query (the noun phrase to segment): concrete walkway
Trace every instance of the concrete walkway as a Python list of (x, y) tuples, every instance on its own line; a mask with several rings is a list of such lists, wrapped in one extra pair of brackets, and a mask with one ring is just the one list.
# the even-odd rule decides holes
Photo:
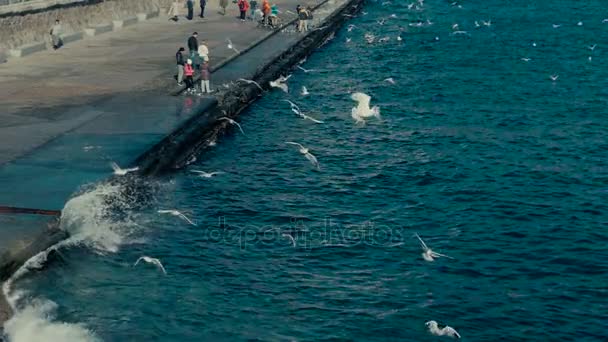
[[(174, 54), (180, 46), (187, 47), (186, 40), (194, 30), (199, 33), (199, 40), (205, 39), (210, 50), (211, 66), (217, 65), (235, 53), (227, 48), (226, 39), (230, 38), (237, 49), (243, 50), (260, 38), (270, 33), (268, 29), (258, 28), (252, 21), (242, 22), (236, 19), (238, 12), (235, 4), (230, 3), (226, 16), (219, 14), (217, 4), (214, 0), (207, 7), (205, 20), (198, 17), (191, 21), (182, 18), (176, 23), (169, 21), (164, 13), (159, 17), (113, 32), (69, 44), (57, 51), (48, 51), (21, 58), (12, 59), (8, 63), (0, 65), (0, 102), (2, 106), (0, 113), (0, 164), (15, 159), (48, 140), (81, 125), (97, 116), (89, 111), (72, 111), (66, 115), (66, 106), (76, 108), (80, 105), (91, 105), (110, 97), (128, 92), (137, 92), (153, 90), (164, 96), (176, 84), (172, 77), (175, 73)], [(296, 15), (284, 13), (295, 10), (298, 0), (278, 0), (284, 23)]]

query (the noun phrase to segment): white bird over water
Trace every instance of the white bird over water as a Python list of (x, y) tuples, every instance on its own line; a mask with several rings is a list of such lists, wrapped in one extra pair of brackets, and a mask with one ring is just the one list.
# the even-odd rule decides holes
[(190, 224), (194, 226), (196, 226), (196, 224), (186, 216), (177, 210), (158, 210), (157, 212), (160, 214), (170, 214), (170, 215), (178, 217), (184, 220)]
[(384, 81), (394, 85), (395, 83), (396, 85), (396, 83), (392, 77), (388, 78), (387, 77)]
[(348, 32), (351, 32), (356, 26), (357, 25), (351, 24), (350, 24), (347, 29)]
[(320, 166), (318, 161), (316, 157), (309, 152), (309, 149), (298, 143), (294, 142), (284, 142), (287, 144), (295, 145), (299, 147), (299, 152), (303, 154), (306, 158), (308, 160), (318, 169), (316, 170), (320, 170)]
[(366, 33), (364, 36), (364, 37), (368, 44), (372, 44), (375, 40), (376, 36), (370, 33)]
[(402, 38), (399, 34), (396, 38), (397, 41), (402, 41)]
[(302, 86), (301, 94), (302, 96), (306, 96), (310, 94), (305, 86)]
[(298, 65), (297, 68), (301, 70), (306, 73), (312, 72), (316, 70), (312, 69), (306, 69)]
[(283, 101), (288, 102), (291, 106), (291, 110), (297, 115), (303, 118), (320, 124), (324, 123), (324, 122), (311, 117), (303, 113), (302, 112), (298, 106), (296, 104), (289, 100), (285, 100)]
[(416, 232), (415, 235), (418, 239), (420, 242), (421, 246), (423, 250), (422, 256), (424, 260), (431, 262), (434, 261), (435, 258), (444, 257), (448, 258), (453, 259), (453, 258), (443, 254), (437, 253), (431, 250), (420, 237)]
[(139, 169), (139, 167), (130, 168), (124, 169), (120, 168), (115, 162), (111, 162), (110, 164), (113, 170), (115, 175), (123, 176), (130, 172), (138, 171)]
[(244, 82), (249, 84), (253, 84), (258, 87), (261, 91), (265, 91), (264, 90), (260, 85), (260, 84), (255, 81), (241, 78), (236, 81)]
[(239, 129), (244, 136), (245, 134), (240, 124), (234, 120), (230, 118), (226, 117), (221, 117), (217, 119), (227, 121), (232, 125), (236, 125)]
[(457, 24), (453, 24), (452, 26), (452, 30), (458, 30), (459, 29), (459, 25)]
[(437, 336), (448, 336), (454, 338), (460, 339), (461, 337), (457, 331), (453, 328), (447, 325), (440, 329), (438, 328), (438, 324), (436, 321), (432, 320), (425, 323), (426, 327), (427, 326), (430, 333)]
[(550, 75), (550, 79), (555, 82), (559, 77), (559, 75)]
[(562, 26), (561, 24), (552, 24), (553, 29), (554, 28), (558, 28)]
[(520, 59), (525, 62), (528, 62), (532, 59), (528, 58), (525, 57)]
[(156, 266), (166, 275), (167, 275), (167, 273), (164, 267), (160, 261), (159, 259), (153, 258), (147, 256), (143, 256), (139, 258), (133, 266), (133, 267), (137, 266), (139, 262), (143, 260), (144, 262), (152, 264)]
[(235, 48), (231, 40), (228, 37), (227, 41), (228, 45), (227, 43), (227, 48), (231, 50), (233, 50), (237, 53), (239, 53), (239, 50)]
[(357, 102), (357, 106), (352, 108), (351, 113), (352, 118), (355, 119), (356, 123), (365, 123), (365, 118), (373, 117), (380, 118), (380, 108), (377, 106), (370, 108), (371, 97), (368, 95), (360, 92), (356, 92), (351, 95), (351, 99)]
[(199, 174), (200, 177), (205, 178), (210, 178), (219, 174), (223, 174), (225, 172), (220, 171), (212, 172), (208, 172), (197, 170), (191, 170), (192, 173), (196, 173)]
[(595, 45), (588, 46), (588, 49), (592, 51), (594, 51), (595, 47), (596, 49), (597, 44), (593, 44)]
[(285, 83), (289, 77), (280, 76), (277, 80), (269, 82), (270, 86), (274, 88), (278, 88), (282, 90), (286, 93), (288, 93), (288, 85)]
[(492, 25), (491, 20), (487, 20), (489, 21), (482, 21), (482, 23), (485, 27), (486, 26), (490, 27)]

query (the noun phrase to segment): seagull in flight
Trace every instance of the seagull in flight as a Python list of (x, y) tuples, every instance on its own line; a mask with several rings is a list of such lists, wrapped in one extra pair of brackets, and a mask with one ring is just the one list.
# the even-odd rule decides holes
[(402, 38), (399, 34), (396, 38), (397, 41), (402, 41)]
[(525, 57), (520, 59), (525, 62), (529, 62), (531, 59), (532, 58), (527, 58)]
[(239, 129), (244, 136), (245, 134), (240, 124), (234, 120), (230, 118), (226, 117), (221, 117), (217, 119), (227, 121), (232, 125), (236, 125)]
[(387, 77), (384, 81), (394, 85), (395, 83), (396, 85), (396, 83), (392, 77), (388, 78)]
[(468, 35), (470, 34), (466, 31), (458, 30), (459, 31), (455, 31), (450, 34), (452, 35)]
[(234, 46), (231, 40), (228, 37), (227, 42), (227, 48), (231, 50), (234, 50), (236, 53), (240, 53), (240, 51), (234, 47)]
[(249, 84), (253, 84), (258, 87), (261, 91), (265, 91), (264, 90), (260, 85), (260, 84), (255, 81), (241, 78), (236, 81), (244, 82)]
[(346, 43), (350, 43), (352, 40), (352, 38), (346, 38)]
[(550, 75), (550, 79), (555, 82), (559, 77), (559, 75)]
[(477, 22), (479, 21), (475, 21), (474, 23), (476, 28), (479, 28), (481, 25)]
[(588, 50), (589, 49), (592, 51), (594, 51), (595, 47), (596, 49), (597, 44), (593, 44), (595, 45), (588, 46)]
[(561, 24), (552, 24), (552, 27), (556, 29), (557, 28), (558, 28), (562, 26)]
[(173, 216), (179, 217), (184, 220), (190, 224), (194, 226), (196, 226), (197, 225), (186, 216), (179, 211), (177, 210), (158, 210), (157, 212), (160, 214), (169, 214)]
[(302, 96), (306, 96), (310, 94), (305, 86), (302, 86), (301, 94)]
[(421, 246), (423, 250), (422, 256), (424, 260), (431, 262), (434, 261), (435, 258), (444, 257), (448, 258), (453, 259), (453, 258), (443, 254), (437, 253), (431, 250), (420, 237), (416, 232), (415, 236), (419, 239)]
[(110, 164), (113, 170), (114, 170), (114, 174), (119, 176), (123, 176), (130, 172), (138, 171), (139, 169), (139, 167), (130, 168), (124, 169), (120, 168), (115, 162), (111, 162)]
[(581, 21), (580, 20), (577, 24), (577, 26), (583, 26), (583, 22)]
[(452, 25), (452, 30), (458, 30), (459, 29), (459, 25), (457, 23)]
[(197, 170), (191, 170), (191, 172), (199, 174), (200, 177), (205, 178), (210, 178), (219, 174), (223, 174), (225, 172), (220, 171), (212, 172), (208, 172)]
[(320, 170), (320, 166), (318, 161), (316, 157), (309, 152), (309, 149), (298, 143), (294, 142), (284, 142), (287, 144), (295, 145), (299, 147), (299, 152), (303, 154), (311, 163), (311, 164), (317, 168), (317, 170)]
[(485, 27), (486, 26), (490, 27), (492, 25), (491, 20), (487, 20), (489, 21), (482, 21), (482, 23)]
[(297, 115), (303, 118), (320, 124), (324, 123), (324, 122), (311, 117), (303, 113), (302, 112), (298, 106), (296, 104), (289, 100), (284, 100), (282, 101), (288, 102), (291, 106), (291, 110)]
[(301, 70), (306, 73), (312, 72), (316, 70), (312, 69), (306, 69), (298, 65), (297, 68)]
[(460, 339), (461, 337), (457, 331), (453, 328), (447, 325), (440, 329), (438, 328), (438, 324), (436, 321), (432, 320), (425, 323), (426, 327), (427, 326), (430, 333), (437, 336), (448, 336), (454, 338)]
[(137, 266), (139, 262), (143, 260), (144, 262), (152, 264), (156, 266), (166, 275), (167, 275), (167, 273), (165, 269), (159, 259), (153, 258), (147, 256), (143, 256), (139, 258), (133, 266), (133, 267)]
[(288, 93), (288, 85), (285, 83), (289, 77), (280, 76), (277, 80), (273, 81), (270, 81), (270, 86), (274, 88), (278, 88), (282, 90), (286, 93)]
[(357, 26), (353, 24), (350, 24), (348, 27), (347, 31), (350, 32)]

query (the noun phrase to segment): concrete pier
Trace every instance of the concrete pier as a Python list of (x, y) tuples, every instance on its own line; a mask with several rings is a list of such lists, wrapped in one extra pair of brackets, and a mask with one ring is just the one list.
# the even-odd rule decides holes
[[(306, 34), (273, 32), (249, 22), (243, 23), (235, 19), (238, 10), (232, 6), (227, 16), (220, 16), (212, 5), (206, 10), (210, 19), (173, 23), (162, 17), (148, 20), (144, 23), (72, 44), (64, 49), (23, 59), (22, 63), (9, 62), (0, 66), (0, 100), (6, 106), (0, 116), (0, 185), (6, 188), (11, 184), (14, 191), (0, 194), (0, 204), (37, 208), (60, 209), (72, 193), (84, 182), (94, 182), (107, 178), (110, 173), (108, 163), (110, 159), (122, 165), (139, 164), (144, 176), (156, 175), (181, 167), (186, 159), (206, 148), (208, 141), (224, 133), (225, 125), (215, 122), (218, 115), (236, 116), (260, 94), (256, 86), (235, 83), (216, 97), (169, 96), (175, 89), (175, 81), (171, 78), (175, 71), (174, 54), (179, 46), (186, 46), (186, 40), (193, 31), (199, 31), (199, 40), (205, 40), (209, 48), (212, 68), (212, 84), (216, 89), (221, 84), (233, 82), (240, 78), (254, 79), (265, 85), (280, 74), (288, 72), (299, 61), (311, 53), (348, 18), (343, 13), (352, 14), (359, 10), (363, 0), (317, 1), (321, 6), (315, 14), (315, 22), (321, 29)], [(22, 260), (48, 247), (60, 233), (30, 230), (9, 241), (21, 241), (22, 248), (15, 252), (6, 242), (9, 238), (0, 231), (0, 280), (6, 279)], [(297, 1), (286, 0), (278, 2), (281, 9), (295, 8)], [(234, 59), (234, 52), (226, 47), (227, 37), (242, 53)], [(45, 175), (45, 184), (53, 183), (52, 187), (40, 185), (40, 173)], [(281, 21), (288, 22), (296, 17), (287, 15)], [(38, 70), (35, 75), (29, 74), (32, 69)]]

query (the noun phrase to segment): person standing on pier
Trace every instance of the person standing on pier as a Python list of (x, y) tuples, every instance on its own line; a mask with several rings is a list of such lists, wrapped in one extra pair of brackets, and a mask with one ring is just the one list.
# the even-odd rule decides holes
[(201, 92), (204, 93), (210, 94), (211, 93), (210, 84), (210, 80), (209, 63), (208, 58), (204, 58), (201, 67)]
[(199, 46), (198, 47), (198, 54), (200, 58), (204, 60), (209, 58), (209, 50), (204, 39), (202, 39)]
[(200, 0), (200, 7), (201, 11), (200, 18), (204, 18), (204, 14), (206, 5), (206, 0)]
[(240, 20), (244, 22), (246, 18), (246, 14), (249, 9), (249, 2), (246, 0), (238, 0), (238, 5), (240, 13)]
[(189, 38), (187, 42), (187, 43), (189, 50), (191, 60), (196, 54), (197, 54), (199, 45), (197, 37), (198, 37), (198, 33), (196, 32), (194, 32)]
[(193, 0), (187, 0), (187, 7), (188, 11), (187, 18), (188, 20), (192, 20), (194, 15), (194, 4)]
[(264, 25), (267, 26), (268, 24), (271, 8), (268, 0), (263, 0), (262, 5), (262, 11), (264, 16), (263, 21), (264, 21)]
[(185, 78), (186, 86), (186, 90), (191, 91), (194, 85), (193, 77), (194, 73), (194, 69), (192, 63), (194, 62), (190, 59), (188, 59), (187, 62), (184, 67)]
[(180, 47), (177, 53), (176, 54), (176, 61), (178, 74), (177, 72), (177, 78), (178, 86), (182, 86), (183, 85), (184, 69), (185, 62), (184, 61), (183, 51), (185, 51), (185, 47)]
[(52, 41), (53, 49), (56, 50), (60, 48), (63, 44), (62, 40), (60, 35), (62, 34), (62, 28), (59, 20), (57, 19), (51, 29), (50, 33)]

